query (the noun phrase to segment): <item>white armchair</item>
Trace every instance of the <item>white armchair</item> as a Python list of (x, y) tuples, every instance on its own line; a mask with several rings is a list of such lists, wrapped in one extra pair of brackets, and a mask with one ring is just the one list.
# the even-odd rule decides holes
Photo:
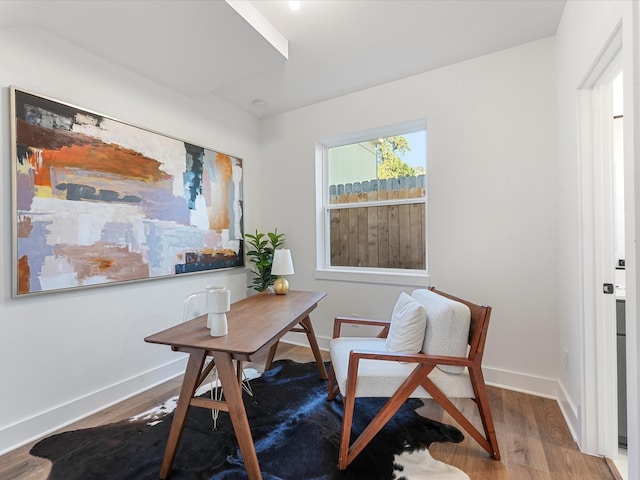
[[(328, 399), (333, 400), (339, 392), (345, 401), (339, 456), (339, 468), (344, 470), (364, 448), (408, 398), (432, 398), (446, 410), (494, 459), (499, 460), (500, 456), (481, 365), (491, 310), (489, 306), (480, 306), (431, 288), (416, 290), (410, 295), (401, 294), (396, 304), (390, 321), (340, 317), (335, 318), (333, 337), (330, 347), (331, 361)], [(349, 446), (355, 401), (356, 397), (389, 397), (388, 401), (355, 441)], [(452, 402), (450, 398), (470, 398), (475, 400), (483, 423), (484, 437)], [(381, 326), (382, 331), (376, 338), (340, 337), (341, 326), (346, 323)]]

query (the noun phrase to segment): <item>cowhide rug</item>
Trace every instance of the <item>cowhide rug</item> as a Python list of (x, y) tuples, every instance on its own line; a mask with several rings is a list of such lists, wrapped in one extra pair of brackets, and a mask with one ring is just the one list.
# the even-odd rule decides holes
[[(464, 436), (457, 428), (420, 417), (414, 410), (422, 404), (418, 401), (408, 401), (375, 438), (344, 472), (337, 469), (337, 463), (342, 413), (342, 402), (326, 400), (326, 381), (320, 380), (315, 363), (301, 364), (290, 361), (277, 361), (271, 370), (250, 381), (254, 397), (245, 396), (245, 405), (264, 480), (422, 480), (469, 480), (468, 476), (456, 468), (432, 459), (427, 448), (434, 442), (461, 442)], [(52, 463), (50, 480), (157, 479), (170, 427), (175, 399), (171, 399), (149, 419), (137, 418), (96, 428), (67, 432), (49, 437), (36, 444), (30, 452), (34, 455), (50, 459)], [(190, 411), (169, 479), (243, 480), (247, 478), (229, 418), (225, 412), (220, 413), (216, 430), (212, 431), (211, 411), (193, 407)], [(360, 431), (382, 405), (385, 399), (357, 399), (353, 429)]]

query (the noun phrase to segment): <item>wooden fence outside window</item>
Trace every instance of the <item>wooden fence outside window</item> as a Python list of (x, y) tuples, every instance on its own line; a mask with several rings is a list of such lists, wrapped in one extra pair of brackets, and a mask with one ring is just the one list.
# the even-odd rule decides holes
[[(330, 217), (331, 266), (348, 266), (426, 270), (425, 182), (424, 175), (421, 176), (338, 185), (331, 185), (330, 190), (330, 205), (349, 204), (348, 206), (331, 208), (329, 213)], [(385, 202), (391, 200), (402, 200), (396, 204), (384, 204), (366, 205), (367, 202)], [(401, 201), (413, 198), (422, 200), (414, 202)], [(366, 203), (355, 207), (354, 203)]]

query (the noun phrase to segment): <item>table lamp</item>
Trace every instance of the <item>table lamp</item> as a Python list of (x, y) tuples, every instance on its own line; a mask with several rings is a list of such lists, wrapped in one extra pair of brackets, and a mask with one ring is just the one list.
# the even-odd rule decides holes
[(274, 251), (271, 274), (278, 276), (273, 285), (274, 292), (277, 294), (287, 294), (289, 287), (288, 281), (282, 276), (294, 274), (294, 269), (291, 256), (289, 249), (277, 249)]

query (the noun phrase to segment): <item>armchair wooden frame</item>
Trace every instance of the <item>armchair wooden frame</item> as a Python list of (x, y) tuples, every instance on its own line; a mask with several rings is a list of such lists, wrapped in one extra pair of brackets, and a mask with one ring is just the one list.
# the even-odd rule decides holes
[[(467, 357), (436, 356), (432, 355), (374, 351), (350, 351), (346, 389), (346, 395), (343, 395), (344, 409), (339, 456), (339, 468), (344, 470), (384, 426), (418, 386), (422, 386), (445, 411), (495, 460), (500, 460), (500, 455), (481, 365), (491, 311), (491, 307), (484, 305), (480, 306), (429, 287), (433, 292), (468, 306), (471, 312), (471, 322), (469, 336), (469, 352)], [(411, 363), (416, 363), (416, 367), (353, 443), (349, 445), (354, 411), (359, 362), (365, 359)], [(474, 393), (474, 399), (481, 418), (485, 436), (476, 428), (443, 392), (427, 377), (437, 365), (453, 365), (467, 367)], [(386, 338), (389, 330), (390, 321), (384, 321), (345, 317), (336, 317), (334, 323), (333, 338), (339, 337), (342, 324), (372, 325), (383, 327), (378, 338)], [(333, 367), (331, 366), (328, 385), (328, 399), (333, 401), (339, 392)]]

